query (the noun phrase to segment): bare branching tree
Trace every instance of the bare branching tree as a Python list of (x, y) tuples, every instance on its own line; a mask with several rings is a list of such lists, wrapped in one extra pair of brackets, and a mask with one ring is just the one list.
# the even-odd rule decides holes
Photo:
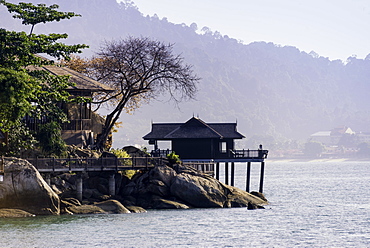
[(151, 40), (148, 38), (139, 38), (129, 37), (129, 38), (116, 41), (105, 42), (97, 56), (89, 61), (89, 68), (85, 68), (85, 72), (99, 81), (111, 86), (115, 91), (97, 96), (95, 100), (97, 104), (109, 103), (113, 108), (112, 112), (106, 116), (104, 132), (98, 137), (97, 145), (98, 149), (102, 149), (108, 138), (109, 134), (123, 111), (129, 112), (137, 108), (142, 104), (156, 98), (161, 95), (168, 95), (170, 99), (177, 103), (184, 100), (188, 100), (193, 98), (196, 92), (199, 79), (194, 73), (191, 66), (186, 64), (181, 56), (173, 54), (173, 45)]

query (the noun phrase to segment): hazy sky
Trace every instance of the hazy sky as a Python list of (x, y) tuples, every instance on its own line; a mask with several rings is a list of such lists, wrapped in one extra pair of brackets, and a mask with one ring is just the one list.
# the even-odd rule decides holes
[(292, 45), (306, 52), (315, 51), (320, 55), (332, 59), (340, 59), (345, 60), (350, 56), (355, 55), (359, 58), (363, 58), (370, 53), (370, 0), (226, 0), (133, 0), (141, 12), (150, 16), (157, 14), (160, 18), (167, 17), (169, 22), (190, 24), (194, 22), (198, 24), (198, 30), (207, 25), (212, 31), (218, 31), (222, 34), (242, 41), (246, 44), (255, 41), (264, 41), (282, 45)]

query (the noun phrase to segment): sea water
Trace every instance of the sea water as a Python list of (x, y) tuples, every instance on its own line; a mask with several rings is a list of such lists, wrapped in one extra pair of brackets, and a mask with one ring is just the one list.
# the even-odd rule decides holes
[[(152, 210), (142, 214), (51, 216), (44, 217), (0, 219), (0, 247), (370, 247), (370, 162), (341, 162), (337, 161), (293, 162), (277, 162), (266, 160), (264, 192), (270, 203), (264, 210), (248, 210), (244, 208), (216, 209), (164, 210)], [(245, 189), (245, 164), (236, 164), (236, 186)], [(259, 163), (252, 163), (252, 190), (259, 190)], [(222, 174), (220, 180), (224, 180)]]

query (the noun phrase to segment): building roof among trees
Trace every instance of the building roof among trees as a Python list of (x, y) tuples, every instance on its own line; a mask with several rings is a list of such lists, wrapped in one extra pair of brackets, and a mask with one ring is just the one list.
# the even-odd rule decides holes
[[(78, 91), (101, 92), (109, 92), (114, 91), (114, 89), (91, 78), (84, 75), (83, 74), (64, 66), (52, 65), (45, 65), (40, 67), (32, 66), (27, 67), (28, 69), (33, 70), (44, 70), (56, 76), (70, 76), (69, 81), (74, 83), (74, 85), (66, 90), (72, 91)], [(45, 60), (49, 60), (48, 59), (39, 55), (35, 55)]]
[(236, 139), (241, 139), (245, 137), (236, 130), (236, 123), (206, 123), (200, 119), (193, 116), (191, 119), (184, 123), (152, 123), (152, 131), (143, 137), (143, 139), (148, 140), (152, 139), (157, 140), (188, 139), (186, 138), (199, 139), (204, 138), (223, 139), (227, 138)]
[(70, 77), (69, 81), (74, 83), (75, 85), (69, 88), (68, 90), (80, 90), (84, 91), (85, 90), (93, 92), (107, 92), (112, 91), (114, 90), (110, 87), (101, 83), (82, 74), (66, 67), (62, 67), (54, 65), (45, 65), (41, 67), (40, 66), (39, 70), (41, 69), (47, 71), (53, 75), (60, 76), (70, 76)]

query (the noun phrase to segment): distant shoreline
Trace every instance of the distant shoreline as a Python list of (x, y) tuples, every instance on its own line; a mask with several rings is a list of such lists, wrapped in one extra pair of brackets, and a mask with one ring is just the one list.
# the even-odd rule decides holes
[(270, 159), (269, 158), (265, 159), (266, 164), (267, 163), (272, 162), (274, 163), (277, 162), (281, 163), (282, 162), (370, 162), (370, 158), (359, 159), (357, 158), (335, 158), (331, 159), (317, 158), (316, 159), (312, 158), (313, 159), (307, 158), (272, 158)]

